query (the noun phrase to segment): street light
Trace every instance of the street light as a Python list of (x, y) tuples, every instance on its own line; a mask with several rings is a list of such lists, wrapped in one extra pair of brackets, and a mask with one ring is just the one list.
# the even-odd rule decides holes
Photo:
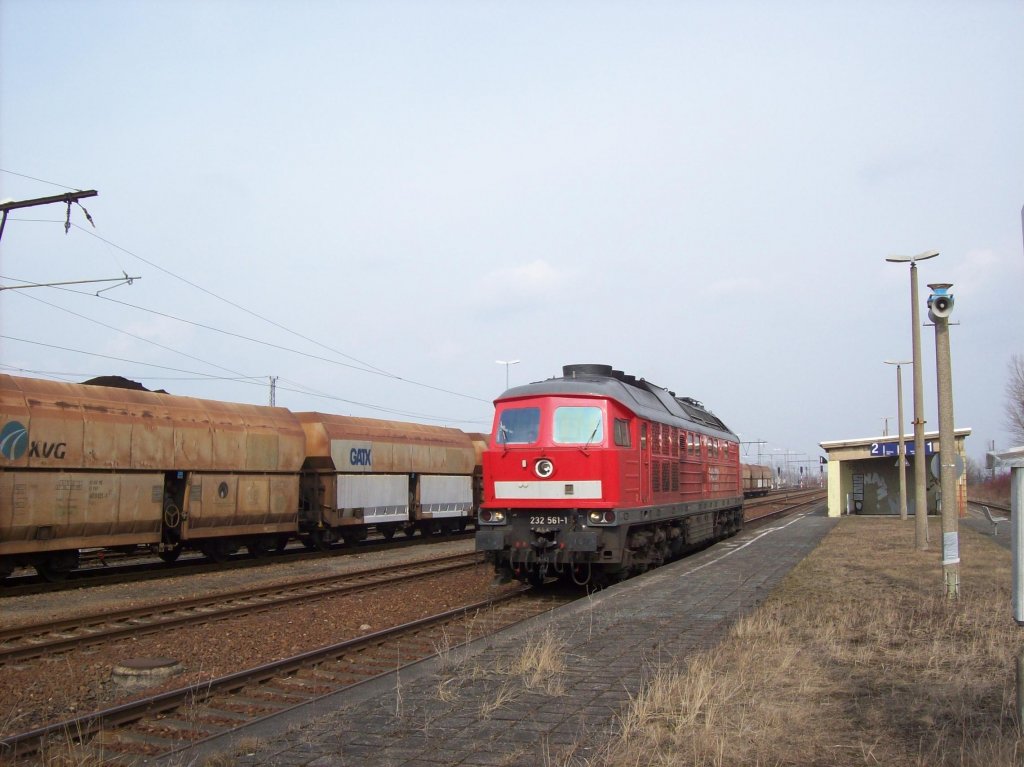
[(923, 402), (923, 389), (921, 361), (920, 317), (918, 303), (917, 261), (933, 258), (939, 255), (939, 251), (926, 251), (914, 256), (893, 256), (885, 258), (887, 262), (900, 263), (910, 263), (911, 291), (912, 339), (914, 432), (915, 456), (914, 466), (915, 490), (915, 537), (916, 547), (920, 550), (928, 549), (927, 496), (925, 461)]
[(506, 361), (502, 360), (496, 360), (496, 364), (505, 365), (506, 367), (506, 391), (509, 387), (509, 369), (512, 365), (517, 364), (521, 361), (519, 359)]
[(902, 365), (912, 364), (912, 361), (897, 361), (885, 360), (884, 363), (890, 365), (896, 365), (898, 397), (898, 441), (899, 447), (898, 454), (899, 480), (899, 497), (900, 519), (905, 521), (908, 517), (906, 494), (906, 454), (904, 436), (904, 418), (901, 369)]

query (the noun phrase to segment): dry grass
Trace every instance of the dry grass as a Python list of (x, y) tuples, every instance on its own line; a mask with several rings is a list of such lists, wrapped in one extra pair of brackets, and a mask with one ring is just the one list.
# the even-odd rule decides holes
[[(623, 715), (618, 736), (599, 761), (615, 767), (638, 765), (883, 765), (1007, 767), (1024, 763), (1024, 740), (1015, 714), (1014, 683), (1015, 656), (1022, 637), (1011, 616), (1009, 553), (981, 535), (961, 529), (961, 600), (952, 603), (944, 597), (939, 552), (914, 550), (913, 522), (874, 518), (847, 518), (798, 566), (757, 612), (739, 621), (728, 639), (714, 650), (692, 657), (685, 669), (661, 669)], [(931, 540), (942, 539), (936, 528)]]
[(541, 633), (530, 637), (525, 642), (520, 652), (504, 662), (499, 662), (497, 671), (502, 674), (519, 677), (527, 690), (539, 690), (548, 695), (561, 695), (564, 691), (563, 673), (566, 667), (566, 642), (550, 628)]

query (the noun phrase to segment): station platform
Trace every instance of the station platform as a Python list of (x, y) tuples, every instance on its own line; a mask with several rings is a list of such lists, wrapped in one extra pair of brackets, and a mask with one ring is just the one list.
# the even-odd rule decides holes
[[(811, 511), (744, 531), (732, 539), (457, 650), (459, 664), (434, 658), (283, 713), (225, 737), (206, 741), (155, 763), (166, 765), (200, 764), (219, 757), (215, 763), (285, 767), (371, 766), (410, 767), (446, 765), (524, 767), (562, 763), (570, 753), (582, 763), (600, 747), (629, 703), (656, 669), (683, 664), (688, 654), (710, 648), (724, 638), (734, 621), (756, 608), (793, 567), (810, 553), (839, 520), (827, 516), (824, 502)], [(543, 684), (528, 688), (521, 678), (498, 672), (506, 660), (521, 651), (528, 639), (546, 634), (556, 638), (565, 666), (546, 692)]]

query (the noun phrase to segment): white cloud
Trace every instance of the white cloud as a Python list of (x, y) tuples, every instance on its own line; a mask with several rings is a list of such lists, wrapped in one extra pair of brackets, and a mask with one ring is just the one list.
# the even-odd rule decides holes
[(483, 275), (478, 281), (474, 294), (477, 300), (488, 306), (506, 308), (515, 306), (530, 305), (548, 298), (568, 281), (569, 274), (558, 270), (543, 259), (539, 259), (517, 266), (499, 269)]

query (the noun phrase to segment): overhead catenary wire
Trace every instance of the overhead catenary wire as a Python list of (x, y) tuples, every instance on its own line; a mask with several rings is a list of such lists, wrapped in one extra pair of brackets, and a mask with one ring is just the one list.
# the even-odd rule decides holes
[[(142, 311), (150, 312), (179, 322), (183, 322), (215, 332), (219, 332), (272, 348), (288, 351), (320, 361), (343, 366), (356, 371), (379, 375), (425, 389), (489, 404), (491, 400), (459, 392), (401, 376), (336, 349), (296, 331), (205, 288), (74, 222), (68, 216), (64, 223), (45, 219), (25, 219), (50, 223), (63, 223), (66, 233), (71, 225), (114, 249), (118, 250), (211, 297), (283, 331), (360, 365), (350, 365), (334, 360), (233, 333), (216, 328), (122, 302), (104, 296), (101, 298)], [(75, 191), (81, 191), (76, 188), (1, 168), (0, 172)], [(211, 364), (185, 353), (162, 347), (205, 364)], [(86, 209), (78, 203), (85, 213), (87, 219), (94, 229), (95, 225)], [(217, 365), (212, 365), (223, 370), (227, 369)], [(393, 409), (381, 408), (393, 413)], [(118, 329), (103, 325), (114, 330)]]
[[(124, 253), (216, 299), (288, 333), (359, 364), (354, 365), (243, 335), (165, 313), (113, 299), (106, 296), (99, 296), (104, 300), (211, 331), (220, 333), (275, 349), (290, 352), (311, 359), (345, 367), (357, 371), (380, 376), (421, 388), (475, 401), (490, 404), (490, 400), (401, 376), (347, 354), (306, 336), (248, 309), (164, 268), (113, 242), (72, 222), (71, 226)], [(48, 219), (18, 219), (42, 223), (64, 223)]]
[[(181, 351), (131, 332), (113, 326), (106, 323), (42, 299), (35, 295), (19, 294), (25, 297), (84, 320), (164, 350), (210, 366), (243, 378), (251, 378), (255, 376), (248, 376), (240, 372)], [(79, 291), (69, 291), (77, 293)]]

